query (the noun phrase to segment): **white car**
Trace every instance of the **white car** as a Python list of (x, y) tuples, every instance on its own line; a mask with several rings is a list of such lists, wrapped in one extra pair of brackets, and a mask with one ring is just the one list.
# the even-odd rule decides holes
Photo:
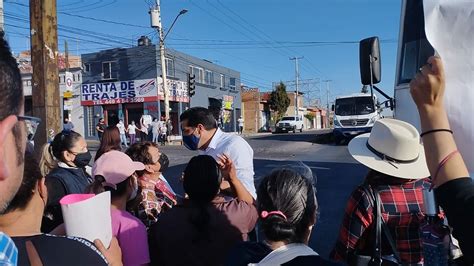
[(275, 129), (275, 133), (286, 132), (293, 131), (295, 134), (298, 129), (302, 133), (304, 128), (303, 120), (301, 117), (291, 116), (285, 116), (277, 123)]

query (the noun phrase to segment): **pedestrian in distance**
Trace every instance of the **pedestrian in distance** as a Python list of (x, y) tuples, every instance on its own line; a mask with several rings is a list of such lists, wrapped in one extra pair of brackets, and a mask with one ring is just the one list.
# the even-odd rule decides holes
[[(474, 223), (474, 185), (464, 161), (457, 149), (444, 104), (445, 86), (445, 74), (442, 59), (438, 57), (430, 57), (427, 63), (410, 83), (410, 91), (419, 112), (421, 124), (422, 136), (427, 163), (435, 189), (436, 198), (446, 215), (449, 223), (453, 230), (453, 236), (458, 240), (466, 261), (466, 265), (474, 265), (474, 231), (471, 227)], [(462, 145), (472, 145), (472, 143), (462, 143)]]
[(159, 139), (160, 135), (159, 135), (161, 124), (158, 120), (158, 119), (155, 118), (151, 125), (153, 137), (152, 140), (152, 142), (157, 143), (159, 142)]
[[(235, 134), (226, 133), (217, 127), (217, 123), (211, 111), (202, 107), (193, 107), (183, 112), (180, 117), (181, 128), (183, 135), (183, 143), (189, 150), (199, 150), (200, 154), (210, 155), (217, 160), (219, 155), (223, 154), (227, 154), (234, 164), (237, 170), (237, 176), (252, 196), (256, 199), (256, 194), (254, 182), (253, 155), (253, 150), (247, 142), (241, 137)], [(229, 190), (230, 186), (226, 181), (222, 183), (221, 191), (228, 192), (231, 196), (233, 193)]]
[(108, 126), (104, 131), (104, 133), (101, 140), (99, 148), (96, 153), (94, 160), (95, 161), (103, 155), (103, 154), (113, 150), (121, 151), (122, 150), (119, 130), (116, 126)]
[[(237, 177), (236, 169), (231, 160), (226, 156), (219, 156), (218, 162), (209, 155), (200, 155), (192, 158), (186, 167), (184, 173), (183, 187), (188, 197), (183, 203), (176, 206), (161, 215), (156, 223), (150, 229), (150, 251), (153, 265), (222, 265), (229, 250), (236, 244), (248, 239), (248, 233), (253, 230), (258, 217), (253, 198)], [(225, 178), (236, 192), (236, 198), (229, 201), (222, 196), (218, 195), (220, 184)]]
[(159, 131), (160, 137), (159, 136), (161, 144), (163, 147), (166, 144), (168, 128), (164, 122), (161, 126), (161, 127)]
[(99, 140), (103, 139), (102, 138), (103, 132), (104, 134), (105, 128), (108, 126), (105, 124), (105, 120), (102, 118), (100, 118), (98, 124), (96, 125), (96, 129)]
[(126, 128), (122, 119), (120, 119), (118, 124), (116, 125), (119, 130), (120, 136), (121, 145), (125, 146), (126, 149), (128, 146), (126, 134)]
[(154, 142), (140, 142), (133, 145), (125, 152), (134, 161), (142, 162), (146, 168), (142, 171), (137, 171), (138, 177), (138, 183), (141, 190), (141, 195), (142, 199), (138, 207), (134, 211), (135, 215), (148, 227), (149, 227), (158, 221), (160, 215), (170, 209), (177, 204), (177, 196), (163, 174), (168, 169), (169, 163), (168, 156), (159, 150), (158, 145)]
[(127, 126), (127, 130), (130, 137), (130, 145), (133, 145), (136, 141), (136, 134), (137, 128), (135, 124), (135, 121), (133, 121)]
[(49, 152), (43, 155), (49, 157), (43, 161), (57, 160), (57, 168), (52, 169), (46, 177), (45, 183), (48, 189), (49, 195), (42, 226), (42, 232), (48, 233), (59, 225), (63, 223), (62, 213), (59, 201), (65, 196), (71, 194), (79, 194), (84, 193), (86, 187), (90, 184), (91, 180), (89, 173), (89, 163), (92, 157), (88, 149), (86, 140), (78, 133), (74, 131), (63, 131), (56, 135), (49, 148)]
[(313, 227), (316, 223), (318, 210), (318, 205), (315, 192), (313, 177), (310, 169), (303, 164), (299, 169), (280, 169), (276, 170), (262, 180), (257, 191), (258, 202), (257, 206), (260, 217), (260, 228), (263, 233), (264, 241), (258, 242), (245, 242), (237, 246), (230, 252), (225, 265), (230, 266), (259, 265), (325, 265), (329, 264), (307, 245), (309, 241)]
[(74, 130), (74, 124), (67, 118), (64, 119), (63, 130), (67, 131), (71, 131)]
[(173, 124), (171, 119), (168, 119), (166, 122), (167, 133), (166, 138), (167, 136), (167, 141), (169, 141), (169, 138), (172, 134), (173, 136)]
[[(381, 246), (381, 254), (400, 264), (417, 264), (423, 262), (423, 253), (420, 229), (425, 221), (423, 195), (423, 189), (429, 189), (431, 184), (427, 178), (429, 174), (425, 159), (425, 155), (417, 129), (410, 124), (399, 120), (386, 118), (376, 121), (370, 133), (360, 135), (352, 140), (348, 146), (349, 152), (355, 160), (368, 167), (369, 171), (363, 184), (358, 187), (353, 191), (347, 204), (340, 231), (340, 235), (332, 252), (331, 256), (334, 260), (354, 264), (356, 260), (363, 256), (375, 257), (374, 251), (375, 227), (380, 217), (382, 217), (382, 229), (385, 236)], [(376, 202), (380, 204), (378, 210)]]
[(242, 116), (240, 116), (240, 118), (238, 120), (239, 132), (237, 133), (241, 134), (243, 133), (244, 125), (244, 120)]
[(126, 209), (127, 203), (135, 200), (139, 192), (137, 171), (142, 171), (146, 168), (143, 163), (132, 161), (129, 156), (122, 152), (118, 151), (111, 151), (102, 155), (94, 164), (93, 169), (94, 182), (90, 186), (88, 190), (96, 194), (109, 191), (111, 196), (111, 207), (112, 229), (113, 236), (117, 238), (122, 251), (122, 255), (123, 265), (147, 265), (150, 261), (146, 227), (140, 220), (129, 213)]

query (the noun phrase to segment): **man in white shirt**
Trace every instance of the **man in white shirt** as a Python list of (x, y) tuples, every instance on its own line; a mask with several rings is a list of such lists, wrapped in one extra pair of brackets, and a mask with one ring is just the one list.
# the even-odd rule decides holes
[(120, 119), (118, 124), (116, 126), (119, 130), (120, 135), (121, 143), (122, 144), (126, 147), (128, 147), (126, 135), (125, 128), (126, 130), (124, 123), (122, 119)]
[[(227, 154), (234, 163), (237, 171), (237, 175), (239, 179), (253, 197), (256, 198), (256, 193), (254, 181), (253, 158), (253, 150), (247, 142), (241, 137), (237, 135), (224, 132), (217, 128), (217, 123), (213, 115), (208, 109), (201, 107), (193, 107), (182, 113), (180, 117), (181, 127), (183, 134), (183, 142), (186, 147), (191, 150), (199, 150), (201, 154), (209, 155), (216, 159), (218, 155)], [(224, 186), (220, 189), (226, 189), (228, 184), (224, 182)]]

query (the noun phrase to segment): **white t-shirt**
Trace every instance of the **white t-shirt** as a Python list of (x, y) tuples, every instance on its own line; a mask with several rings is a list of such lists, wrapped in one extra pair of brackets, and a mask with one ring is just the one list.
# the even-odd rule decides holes
[(243, 127), (244, 125), (244, 120), (241, 118), (239, 118), (238, 121), (239, 127)]
[(119, 123), (115, 126), (119, 129), (120, 134), (124, 135), (125, 133), (125, 127), (123, 123)]
[(162, 125), (160, 129), (160, 133), (162, 134), (166, 134), (167, 133), (167, 129), (166, 126)]
[(134, 125), (130, 124), (129, 126), (128, 124), (128, 133), (131, 134), (136, 134), (136, 129), (137, 129), (136, 125)]

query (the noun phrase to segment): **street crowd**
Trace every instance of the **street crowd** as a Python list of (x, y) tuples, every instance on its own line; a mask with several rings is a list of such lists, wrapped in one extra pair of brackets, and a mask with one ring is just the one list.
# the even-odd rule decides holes
[[(336, 243), (325, 243), (335, 247), (329, 258), (323, 258), (308, 245), (313, 228), (318, 225), (318, 204), (313, 175), (310, 168), (301, 163), (298, 167), (283, 167), (268, 174), (255, 186), (252, 148), (241, 136), (221, 131), (212, 113), (206, 108), (196, 107), (186, 110), (180, 117), (184, 147), (199, 151), (199, 155), (190, 158), (180, 179), (186, 195), (179, 197), (164, 177), (170, 162), (157, 143), (159, 133), (166, 133), (166, 126), (157, 121), (153, 139), (135, 142), (134, 122), (126, 128), (122, 121), (109, 127), (98, 125), (101, 138), (100, 147), (93, 161), (85, 139), (70, 124), (42, 149), (40, 158), (35, 158), (28, 147), (39, 119), (24, 115), (24, 101), (20, 71), (2, 34), (0, 43), (0, 189), (0, 265), (330, 265), (338, 262), (353, 265), (429, 265), (431, 261), (445, 260), (460, 265), (473, 265), (474, 256), (474, 185), (455, 143), (443, 103), (445, 84), (442, 59), (432, 56), (410, 83), (411, 93), (420, 114), (422, 133), (408, 123), (394, 119), (382, 119), (376, 122), (371, 133), (360, 135), (350, 142), (348, 148), (353, 158), (368, 168), (366, 179), (350, 196)], [(67, 236), (60, 201), (65, 195), (87, 193), (98, 194), (110, 192), (110, 210), (113, 239), (107, 248), (99, 239), (93, 243), (79, 237)], [(426, 197), (432, 191), (443, 211), (428, 213)], [(425, 231), (431, 236), (438, 234), (440, 242), (432, 238), (432, 250), (427, 247)], [(131, 143), (122, 153), (122, 145), (128, 146), (125, 131), (130, 135)], [(447, 218), (449, 225), (435, 226)], [(459, 256), (452, 255), (457, 247)]]

